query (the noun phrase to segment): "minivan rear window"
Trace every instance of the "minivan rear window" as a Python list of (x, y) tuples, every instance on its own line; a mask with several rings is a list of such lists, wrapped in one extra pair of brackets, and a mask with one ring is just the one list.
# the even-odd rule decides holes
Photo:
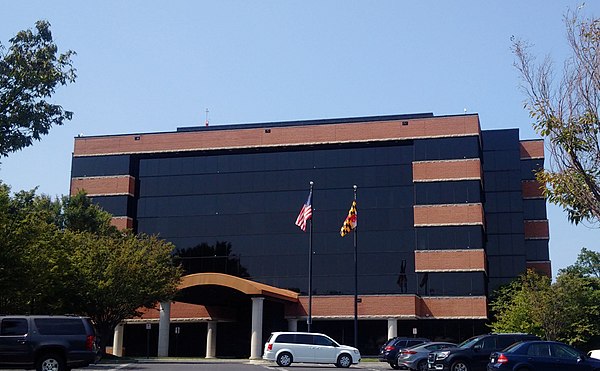
[(77, 318), (39, 318), (34, 320), (35, 324), (38, 330), (41, 335), (75, 335), (86, 334), (85, 328), (81, 319)]

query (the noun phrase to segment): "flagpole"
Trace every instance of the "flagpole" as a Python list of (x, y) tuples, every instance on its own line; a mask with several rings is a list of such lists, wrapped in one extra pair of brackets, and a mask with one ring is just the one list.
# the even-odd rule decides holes
[[(354, 347), (358, 349), (358, 270), (357, 241), (357, 237), (358, 229), (356, 224), (354, 232), (354, 287), (355, 285), (354, 292)], [(354, 185), (354, 200), (356, 203), (357, 197), (357, 185)]]
[(313, 251), (312, 247), (313, 231), (313, 227), (314, 209), (312, 201), (313, 195), (312, 197), (313, 185), (314, 185), (313, 181), (310, 181), (310, 204), (313, 211), (313, 215), (310, 220), (309, 233), (309, 254), (308, 273), (309, 277), (308, 288), (308, 309), (307, 328), (308, 332), (311, 332), (312, 318), (312, 269)]

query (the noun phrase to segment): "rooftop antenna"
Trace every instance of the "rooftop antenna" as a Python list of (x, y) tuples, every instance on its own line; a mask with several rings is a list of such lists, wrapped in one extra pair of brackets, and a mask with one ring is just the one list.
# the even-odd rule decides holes
[(205, 126), (208, 127), (209, 125), (209, 111), (207, 107), (206, 111), (206, 115)]

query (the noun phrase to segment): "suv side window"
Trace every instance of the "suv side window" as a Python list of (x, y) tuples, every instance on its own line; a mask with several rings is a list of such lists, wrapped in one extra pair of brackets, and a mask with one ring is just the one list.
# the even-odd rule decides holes
[(411, 347), (415, 345), (421, 344), (422, 342), (423, 341), (413, 340), (409, 340), (406, 345), (407, 347)]
[(3, 319), (0, 325), (0, 335), (5, 336), (11, 336), (24, 335), (28, 333), (28, 326), (26, 318), (10, 318), (8, 319)]
[(481, 350), (488, 351), (496, 349), (496, 336), (487, 336), (482, 339), (476, 344)]
[(498, 336), (497, 345), (498, 345), (498, 349), (504, 349), (506, 348), (517, 341), (517, 340), (515, 337), (511, 336)]
[(45, 335), (72, 335), (85, 334), (85, 328), (83, 323), (81, 319), (75, 318), (39, 318), (33, 320), (40, 334)]

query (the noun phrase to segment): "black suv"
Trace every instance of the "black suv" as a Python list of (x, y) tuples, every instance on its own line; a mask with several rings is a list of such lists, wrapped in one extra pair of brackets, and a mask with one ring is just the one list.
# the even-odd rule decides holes
[(0, 316), (0, 368), (17, 368), (36, 369), (40, 371), (64, 371), (79, 367), (84, 367), (96, 361), (97, 349), (95, 331), (89, 318), (74, 316), (14, 316)]
[(459, 347), (431, 352), (428, 357), (428, 370), (459, 371), (485, 371), (491, 353), (501, 350), (516, 342), (530, 340), (539, 340), (537, 336), (519, 333), (509, 334), (489, 334), (477, 336), (470, 338), (457, 346)]
[(427, 342), (431, 340), (423, 338), (395, 337), (390, 339), (384, 344), (380, 348), (379, 361), (389, 363), (393, 369), (399, 369), (397, 362), (397, 358), (398, 352), (402, 349), (408, 348), (413, 346)]

